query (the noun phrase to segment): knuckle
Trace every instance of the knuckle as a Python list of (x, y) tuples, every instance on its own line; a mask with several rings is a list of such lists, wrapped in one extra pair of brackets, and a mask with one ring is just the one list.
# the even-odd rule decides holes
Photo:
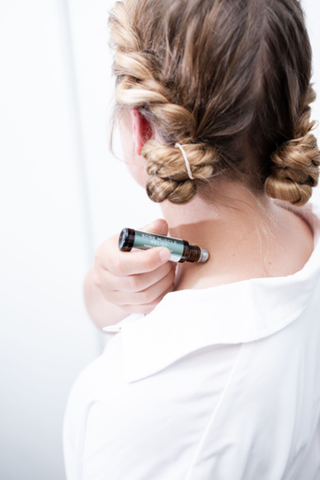
[(145, 304), (146, 304), (150, 303), (153, 299), (152, 300), (150, 292), (149, 290), (145, 290), (139, 294), (140, 299), (140, 303)]
[(104, 292), (104, 297), (110, 302), (123, 308), (124, 304), (123, 297), (121, 294), (121, 292), (114, 290), (109, 290)]
[(139, 291), (139, 281), (138, 276), (134, 275), (130, 275), (132, 276), (128, 276), (127, 279), (128, 288), (131, 291), (136, 292), (134, 291)]
[(96, 271), (94, 271), (92, 277), (93, 284), (95, 285), (95, 286), (100, 288), (102, 284), (101, 278)]
[(125, 267), (122, 261), (123, 260), (118, 257), (113, 260), (113, 266), (115, 271), (121, 276), (125, 274)]

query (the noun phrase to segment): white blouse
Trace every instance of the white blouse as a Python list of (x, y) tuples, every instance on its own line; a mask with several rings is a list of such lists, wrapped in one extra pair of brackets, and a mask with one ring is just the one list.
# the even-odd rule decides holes
[(71, 391), (65, 413), (63, 439), (67, 480), (320, 480), (320, 210), (311, 203), (296, 209), (309, 223), (314, 233), (314, 251), (303, 269), (295, 274), (284, 277), (253, 279), (211, 288), (184, 290), (168, 293), (149, 315), (131, 315), (105, 331), (114, 332), (103, 353), (80, 374)]

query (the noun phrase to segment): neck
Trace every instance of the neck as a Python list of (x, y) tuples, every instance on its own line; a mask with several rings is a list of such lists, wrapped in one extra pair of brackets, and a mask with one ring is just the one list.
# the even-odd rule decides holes
[(214, 193), (210, 200), (197, 195), (189, 202), (183, 205), (174, 205), (167, 200), (161, 203), (162, 214), (169, 227), (168, 236), (182, 239), (208, 250), (210, 257), (205, 264), (177, 263), (175, 289), (196, 287), (200, 288), (223, 283), (228, 277), (232, 281), (244, 277), (249, 262), (252, 276), (252, 269), (262, 265), (258, 260), (261, 256), (261, 250), (267, 245), (268, 241), (261, 232), (270, 232), (274, 235), (276, 228), (275, 206), (272, 200), (264, 195), (256, 197), (241, 184), (225, 182), (215, 184)]

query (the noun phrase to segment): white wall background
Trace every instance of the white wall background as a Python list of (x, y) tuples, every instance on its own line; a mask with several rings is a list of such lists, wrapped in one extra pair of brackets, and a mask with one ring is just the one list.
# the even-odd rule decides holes
[[(64, 480), (61, 431), (67, 395), (77, 374), (100, 353), (106, 338), (91, 323), (85, 311), (82, 296), (82, 284), (87, 269), (92, 262), (95, 248), (105, 239), (127, 226), (139, 227), (162, 215), (159, 206), (147, 200), (147, 195), (131, 178), (124, 164), (112, 157), (107, 146), (107, 126), (113, 95), (113, 81), (110, 77), (111, 58), (107, 44), (107, 12), (114, 2), (106, 0), (0, 0), (0, 292), (0, 480)], [(314, 50), (314, 79), (319, 98), (313, 109), (313, 117), (320, 119), (320, 5), (319, 0), (304, 0), (310, 34)], [(320, 202), (319, 188), (314, 197)]]

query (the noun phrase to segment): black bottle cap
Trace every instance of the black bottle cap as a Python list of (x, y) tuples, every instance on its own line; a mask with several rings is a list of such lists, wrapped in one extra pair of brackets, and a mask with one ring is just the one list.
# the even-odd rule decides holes
[(123, 228), (121, 232), (120, 233), (118, 243), (119, 249), (122, 251), (130, 251), (132, 248), (134, 243), (135, 235), (135, 230), (130, 228)]

